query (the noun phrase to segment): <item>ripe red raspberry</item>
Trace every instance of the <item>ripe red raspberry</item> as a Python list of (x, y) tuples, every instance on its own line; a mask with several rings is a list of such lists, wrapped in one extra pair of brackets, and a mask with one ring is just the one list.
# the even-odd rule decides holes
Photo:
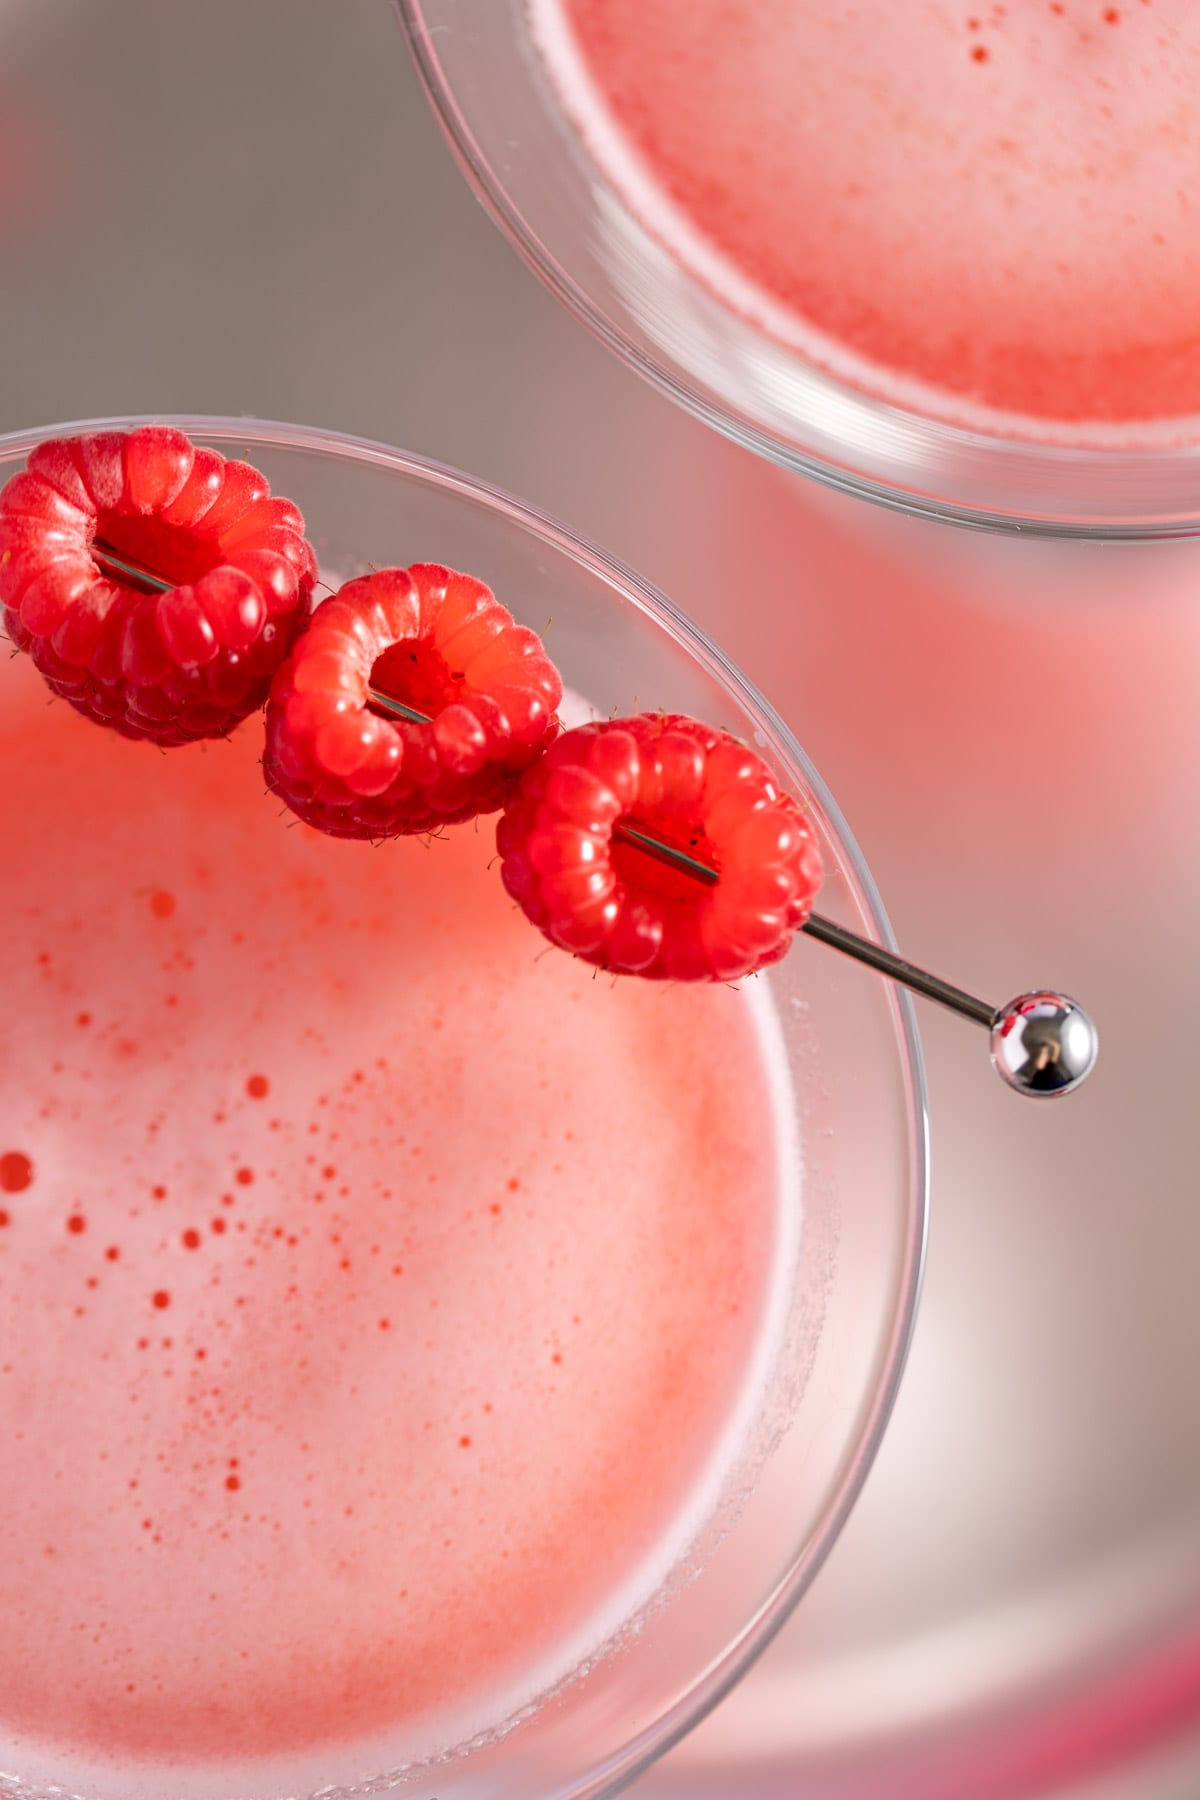
[[(305, 821), (331, 835), (371, 839), (432, 830), (497, 809), (558, 729), (555, 711), (563, 694), (561, 680), (535, 632), (517, 625), (483, 582), (436, 564), (417, 564), (408, 569), (387, 569), (353, 580), (320, 606), (273, 682), (268, 710), (264, 769), (269, 786)], [(397, 717), (370, 701), (371, 687), (423, 714), (427, 723)]]
[[(42, 443), (0, 494), (0, 594), (7, 631), (18, 648), (27, 651), (51, 688), (87, 716), (130, 736), (165, 745), (221, 736), (264, 702), (274, 673), (310, 604), (317, 564), (298, 509), (286, 499), (272, 498), (265, 478), (245, 462), (228, 460), (166, 426), (142, 426), (128, 432), (106, 431)], [(101, 570), (93, 553), (97, 542), (175, 586), (156, 594)]]
[[(763, 759), (734, 738), (683, 715), (643, 715), (579, 727), (563, 734), (522, 779), (497, 828), (504, 886), (550, 941), (607, 970), (675, 980), (734, 980), (781, 958), (809, 913), (822, 876), (819, 849), (801, 807), (780, 789)], [(673, 848), (715, 872), (716, 880), (706, 880), (653, 856), (626, 835), (632, 830)]]

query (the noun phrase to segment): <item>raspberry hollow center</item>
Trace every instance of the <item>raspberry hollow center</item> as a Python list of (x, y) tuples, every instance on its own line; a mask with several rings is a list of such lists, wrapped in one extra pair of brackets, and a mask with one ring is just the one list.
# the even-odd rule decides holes
[[(694, 904), (716, 884), (668, 858), (672, 850), (717, 873), (713, 846), (701, 826), (653, 815), (646, 817), (622, 817), (615, 826), (610, 846), (611, 867), (617, 879), (631, 891), (664, 905), (674, 906)], [(658, 853), (626, 833), (648, 838), (663, 848)]]
[(170, 524), (156, 517), (134, 516), (104, 511), (98, 515), (94, 540), (99, 540), (119, 555), (175, 586), (193, 585), (212, 570), (229, 561), (216, 538), (202, 538), (194, 529)]
[[(452, 669), (429, 635), (418, 639), (404, 639), (390, 646), (375, 659), (369, 675), (369, 686), (432, 719), (463, 692), (465, 677), (464, 671)], [(392, 719), (394, 715), (368, 701), (369, 710), (383, 718)]]

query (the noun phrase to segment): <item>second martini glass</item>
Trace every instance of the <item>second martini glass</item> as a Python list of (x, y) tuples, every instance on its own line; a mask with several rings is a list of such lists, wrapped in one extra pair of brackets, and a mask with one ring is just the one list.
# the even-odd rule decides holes
[[(711, 238), (688, 217), (668, 230), (670, 176), (659, 179), (606, 102), (579, 101), (589, 82), (560, 0), (395, 0), (420, 77), (459, 163), (492, 215), (549, 288), (626, 362), (691, 411), (760, 454), (833, 486), (928, 517), (1072, 537), (1176, 536), (1200, 529), (1200, 425), (1195, 414), (1081, 425), (974, 406), (968, 391), (958, 412), (918, 380), (876, 381), (864, 361), (860, 378), (832, 339), (824, 357), (797, 347), (760, 297), (740, 307), (720, 296)], [(1147, 204), (1172, 216), (1157, 236), (1120, 201), (1120, 226), (1136, 245), (1093, 306), (1143, 297), (1122, 363), (1127, 389), (1145, 330), (1169, 300), (1164, 258), (1184, 256), (1195, 160), (1185, 102), (1172, 89), (1197, 58), (1196, 20), (1184, 3), (1163, 12), (1084, 6), (965, 9), (961, 22), (939, 7), (833, 9), (811, 0), (767, 13), (756, 55), (771, 57), (771, 33), (779, 30), (778, 68), (789, 68), (789, 34), (833, 33), (834, 47), (860, 86), (841, 109), (818, 64), (806, 70), (784, 123), (809, 110), (828, 120), (847, 190), (862, 186), (868, 199), (820, 194), (833, 208), (877, 207), (881, 240), (911, 246), (936, 219), (939, 233), (999, 209), (996, 229), (973, 255), (950, 245), (967, 273), (988, 259), (1005, 224), (1037, 205), (1062, 204), (1062, 220), (1041, 230), (1037, 282), (1068, 284), (1043, 302), (1068, 357), (1075, 349), (1069, 267), (1095, 254), (1112, 255), (1112, 242), (1069, 249), (1065, 240), (1090, 218), (1103, 219), (1132, 159), (1162, 155), (1162, 179), (1143, 173)], [(711, 64), (723, 35), (740, 28), (717, 9), (656, 6), (659, 37), (673, 53), (669, 79), (686, 82), (687, 57)], [(719, 198), (740, 181), (770, 186), (771, 143), (725, 150), (710, 181)], [(923, 330), (934, 302), (951, 306), (939, 343), (954, 337), (956, 278), (937, 274), (932, 252), (925, 285), (911, 302), (913, 330)], [(913, 167), (926, 157), (934, 174), (929, 190), (898, 176), (913, 223), (893, 218), (873, 192), (896, 166)], [(881, 248), (858, 312), (886, 311), (885, 294), (910, 274)], [(614, 5), (605, 31), (637, 35), (638, 8)], [(1024, 304), (1031, 257), (1012, 250), (1011, 293)], [(627, 107), (656, 140), (668, 131), (634, 93)], [(984, 173), (957, 146), (961, 128), (980, 132)], [(726, 85), (754, 75), (731, 54)], [(1002, 277), (992, 312), (1008, 319)], [(803, 154), (822, 167), (819, 142)], [(938, 152), (938, 107), (947, 146)], [(745, 172), (756, 154), (768, 171)], [(1195, 358), (1190, 341), (1171, 354)], [(1169, 122), (1183, 108), (1180, 137)], [(685, 91), (676, 114), (689, 119)]]

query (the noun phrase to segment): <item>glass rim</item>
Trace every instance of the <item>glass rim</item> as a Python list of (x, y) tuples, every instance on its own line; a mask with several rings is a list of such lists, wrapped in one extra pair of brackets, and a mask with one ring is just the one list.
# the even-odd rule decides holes
[[(1200, 536), (1200, 442), (1127, 448), (1068, 444), (972, 430), (872, 396), (779, 347), (824, 412), (835, 411), (845, 420), (842, 461), (807, 443), (800, 418), (794, 435), (776, 432), (699, 383), (680, 364), (637, 341), (614, 313), (593, 298), (528, 224), (516, 199), (482, 147), (447, 75), (422, 0), (393, 0), (420, 86), (457, 163), (484, 209), (547, 289), (617, 358), (691, 415), (766, 460), (836, 491), (904, 514), (989, 532), (1049, 538), (1136, 541)], [(598, 163), (588, 159), (593, 178), (625, 216), (630, 209)], [(894, 470), (916, 451), (925, 483), (904, 481)], [(971, 468), (970, 491), (950, 473), (956, 461)], [(872, 439), (882, 447), (873, 457), (861, 450)]]
[[(334, 456), (417, 480), (505, 519), (580, 566), (676, 637), (706, 672), (727, 689), (761, 729), (780, 760), (793, 766), (816, 801), (844, 859), (843, 877), (876, 942), (893, 951), (898, 947), (874, 879), (837, 803), (808, 756), (774, 707), (696, 623), (677, 605), (620, 560), (504, 489), (443, 463), (352, 434), (272, 420), (224, 415), (160, 413), (89, 418), (0, 433), (0, 466), (51, 438), (155, 424), (175, 427), (197, 439)], [(835, 1544), (868, 1475), (892, 1412), (912, 1339), (926, 1260), (930, 1181), (928, 1099), (923, 1059), (911, 995), (892, 983), (888, 1000), (903, 1091), (908, 1143), (902, 1264), (892, 1322), (880, 1349), (880, 1381), (862, 1408), (862, 1424), (843, 1476), (830, 1495), (802, 1553), (789, 1562), (768, 1598), (744, 1621), (734, 1642), (672, 1708), (588, 1775), (585, 1785), (563, 1790), (562, 1800), (601, 1800), (625, 1787), (706, 1716), (741, 1678), (785, 1622)]]

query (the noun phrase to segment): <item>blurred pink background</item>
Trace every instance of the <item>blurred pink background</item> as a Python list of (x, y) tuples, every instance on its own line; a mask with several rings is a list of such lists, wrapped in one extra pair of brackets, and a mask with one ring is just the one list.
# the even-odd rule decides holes
[(1200, 714), (1200, 544), (1102, 548), (987, 539), (894, 517), (796, 482), (706, 432), (621, 369), (534, 284), (470, 198), (422, 105), (388, 0), (0, 0), (0, 430), (124, 411), (256, 413), (379, 438), (451, 462), (529, 498), (635, 565), (712, 631), (782, 710), (834, 789), (874, 869), (905, 952), (997, 1001), (1045, 981), (1079, 994), (1101, 1025), (1104, 1059), (1089, 1089), (1061, 1109), (1025, 1108), (997, 1084), (970, 1029), (923, 1008), (936, 1149), (928, 1286), (909, 1373), (888, 1441), (852, 1524), (792, 1626), (744, 1687), (638, 1791), (673, 1800), (1194, 1800), (1200, 1789), (1200, 1315), (1200, 1113), (1197, 1090)]

